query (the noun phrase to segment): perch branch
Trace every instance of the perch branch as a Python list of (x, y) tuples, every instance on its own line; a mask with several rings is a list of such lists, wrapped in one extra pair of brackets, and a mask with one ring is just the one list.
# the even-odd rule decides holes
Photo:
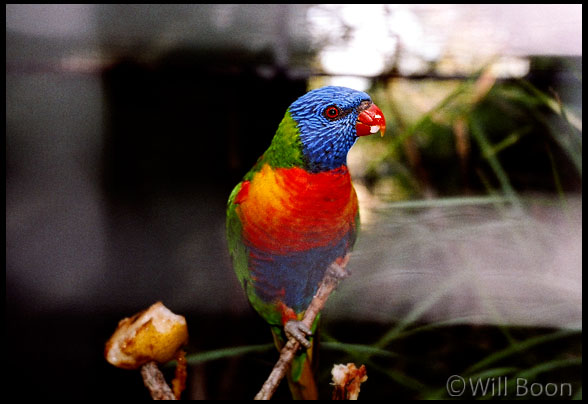
[(141, 367), (141, 374), (143, 378), (144, 384), (150, 392), (151, 396), (154, 400), (176, 400), (175, 396), (155, 362), (151, 361)]
[[(347, 256), (343, 259), (332, 263), (327, 270), (323, 279), (319, 285), (318, 289), (310, 304), (306, 310), (302, 322), (310, 329), (317, 316), (323, 308), (329, 296), (337, 286), (339, 281), (349, 275), (345, 268), (350, 256)], [(300, 347), (300, 343), (291, 337), (280, 352), (280, 356), (268, 378), (260, 390), (255, 397), (256, 400), (268, 400), (272, 397), (280, 382), (288, 371), (297, 351)]]

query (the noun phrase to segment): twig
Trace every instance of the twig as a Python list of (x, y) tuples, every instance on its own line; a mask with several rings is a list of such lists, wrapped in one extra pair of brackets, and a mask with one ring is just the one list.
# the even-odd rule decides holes
[(183, 391), (184, 391), (186, 386), (187, 370), (186, 352), (182, 350), (178, 350), (176, 354), (176, 358), (177, 364), (175, 371), (175, 376), (171, 383), (174, 396), (175, 396), (176, 400), (179, 400)]
[(144, 384), (150, 392), (151, 396), (154, 400), (176, 400), (175, 396), (155, 362), (151, 361), (141, 367), (141, 374), (143, 378)]
[[(320, 284), (318, 289), (310, 304), (306, 310), (302, 322), (310, 329), (317, 316), (324, 306), (329, 296), (336, 287), (339, 281), (349, 275), (345, 268), (350, 256), (346, 256), (342, 261), (332, 263), (325, 273), (324, 277)], [(291, 337), (282, 349), (278, 360), (268, 378), (257, 395), (255, 396), (255, 400), (269, 400), (274, 393), (283, 377), (289, 369), (297, 351), (300, 347), (300, 343)]]

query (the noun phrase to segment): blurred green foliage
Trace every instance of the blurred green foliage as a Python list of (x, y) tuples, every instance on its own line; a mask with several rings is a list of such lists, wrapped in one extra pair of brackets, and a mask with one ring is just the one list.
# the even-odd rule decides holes
[[(377, 195), (386, 200), (487, 193), (499, 193), (515, 201), (519, 192), (578, 192), (581, 188), (582, 164), (582, 138), (581, 109), (563, 105), (557, 92), (546, 93), (525, 80), (498, 80), (487, 71), (483, 71), (464, 81), (453, 80), (437, 81), (430, 79), (416, 81), (400, 78), (393, 78), (375, 85), (370, 92), (387, 117), (389, 123), (387, 133), (383, 140), (387, 144), (387, 152), (369, 163), (365, 176), (368, 184)], [(391, 177), (405, 189), (399, 190), (380, 186)], [(371, 145), (382, 140), (373, 137), (366, 142)]]

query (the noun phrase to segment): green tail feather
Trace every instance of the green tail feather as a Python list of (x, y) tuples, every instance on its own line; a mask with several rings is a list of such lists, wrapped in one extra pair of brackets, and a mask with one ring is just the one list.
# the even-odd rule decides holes
[[(316, 335), (308, 339), (312, 346), (308, 349), (301, 349), (292, 362), (290, 371), (286, 374), (289, 386), (293, 399), (298, 400), (318, 400), (318, 391), (314, 374), (316, 359), (317, 344), (315, 342)], [(276, 327), (272, 327), (272, 332), (274, 339), (274, 343), (280, 352), (286, 341), (283, 335), (283, 329)], [(315, 335), (317, 321), (315, 321), (313, 332)]]

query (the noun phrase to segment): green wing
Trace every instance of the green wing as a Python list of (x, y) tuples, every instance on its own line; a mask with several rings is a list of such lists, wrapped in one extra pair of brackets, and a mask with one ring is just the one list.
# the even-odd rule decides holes
[(256, 171), (255, 168), (245, 176), (244, 181), (238, 184), (232, 191), (228, 201), (226, 227), (228, 246), (234, 269), (238, 279), (246, 293), (248, 299), (253, 308), (271, 325), (281, 325), (281, 313), (277, 308), (275, 304), (270, 302), (265, 302), (257, 295), (254, 287), (249, 269), (249, 252), (243, 240), (243, 226), (237, 212), (237, 208), (238, 204), (235, 204), (235, 200), (240, 192), (244, 182), (253, 177)]
[(240, 182), (232, 191), (229, 198), (227, 208), (226, 230), (229, 253), (230, 253), (234, 269), (241, 284), (245, 289), (246, 281), (249, 277), (247, 251), (242, 239), (242, 224), (236, 211), (237, 206), (234, 201), (241, 189), (243, 182)]

